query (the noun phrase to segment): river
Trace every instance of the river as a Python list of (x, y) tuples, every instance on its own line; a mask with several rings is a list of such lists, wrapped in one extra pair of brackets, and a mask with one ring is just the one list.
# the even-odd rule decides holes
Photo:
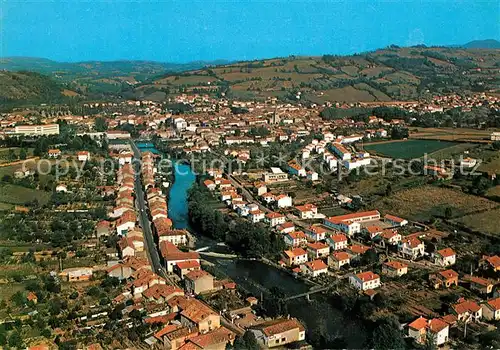
[[(316, 337), (320, 334), (326, 335), (330, 339), (338, 339), (337, 344), (330, 342), (329, 347), (362, 348), (366, 339), (366, 333), (360, 321), (355, 318), (343, 314), (335, 305), (333, 299), (321, 294), (311, 295), (311, 303), (304, 298), (287, 301), (288, 311), (292, 317), (296, 317), (304, 323), (308, 331), (308, 338)], [(210, 262), (214, 263), (217, 269), (228, 276), (245, 289), (260, 298), (261, 293), (265, 296), (272, 287), (279, 287), (289, 296), (307, 291), (309, 287), (289, 274), (259, 261), (237, 260), (209, 258)], [(183, 164), (174, 164), (175, 179), (169, 193), (168, 212), (175, 228), (189, 228), (187, 198), (189, 189), (195, 181), (196, 177), (189, 165)], [(214, 245), (213, 241), (201, 236), (197, 246)], [(152, 145), (146, 144), (139, 149), (159, 153)]]

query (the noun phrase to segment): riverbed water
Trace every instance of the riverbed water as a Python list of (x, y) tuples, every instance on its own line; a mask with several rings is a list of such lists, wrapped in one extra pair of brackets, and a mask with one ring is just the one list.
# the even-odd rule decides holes
[[(362, 348), (366, 338), (366, 333), (360, 321), (354, 317), (342, 313), (336, 306), (333, 299), (321, 294), (315, 294), (310, 297), (311, 301), (301, 298), (288, 301), (288, 311), (290, 315), (301, 320), (307, 328), (309, 337), (316, 337), (320, 334), (327, 335), (328, 339), (338, 339), (338, 344), (330, 343), (328, 347), (333, 347)], [(258, 261), (221, 259), (209, 258), (210, 262), (215, 264), (216, 268), (228, 276), (247, 291), (259, 298), (267, 293), (272, 287), (279, 287), (289, 296), (306, 292), (310, 287), (286, 272)], [(189, 190), (197, 178), (188, 164), (176, 164), (174, 168), (175, 172), (175, 178), (169, 193), (168, 208), (169, 217), (172, 219), (174, 227), (180, 229), (189, 227), (187, 198)], [(158, 153), (152, 144), (138, 145), (141, 150), (149, 150), (154, 153)], [(209, 245), (216, 243), (203, 236), (199, 241), (201, 245)]]

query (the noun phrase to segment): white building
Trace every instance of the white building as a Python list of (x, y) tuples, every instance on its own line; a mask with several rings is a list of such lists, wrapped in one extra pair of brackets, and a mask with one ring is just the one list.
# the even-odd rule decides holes
[(349, 276), (349, 281), (356, 289), (364, 291), (370, 289), (374, 289), (380, 287), (380, 276), (370, 271), (359, 273), (358, 274)]

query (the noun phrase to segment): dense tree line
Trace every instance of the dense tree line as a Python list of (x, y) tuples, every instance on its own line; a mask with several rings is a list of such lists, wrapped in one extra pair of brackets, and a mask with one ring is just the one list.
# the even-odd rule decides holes
[(189, 212), (191, 224), (195, 230), (201, 234), (219, 241), (224, 241), (232, 249), (237, 253), (245, 257), (252, 258), (268, 257), (273, 258), (280, 254), (284, 248), (284, 244), (278, 235), (259, 224), (253, 224), (244, 219), (238, 218), (234, 219), (211, 207), (208, 203), (214, 200), (210, 193), (199, 185), (195, 185), (190, 191), (188, 200), (189, 204)]

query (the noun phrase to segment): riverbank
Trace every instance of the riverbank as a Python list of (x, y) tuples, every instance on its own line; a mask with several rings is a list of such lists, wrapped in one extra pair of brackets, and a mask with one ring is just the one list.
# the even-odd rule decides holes
[[(364, 346), (367, 336), (364, 326), (357, 318), (344, 315), (336, 304), (338, 300), (329, 296), (318, 293), (311, 296), (309, 302), (305, 297), (291, 300), (285, 302), (289, 314), (293, 317), (297, 317), (306, 326), (308, 337), (313, 344), (323, 344), (322, 348), (327, 347), (337, 347), (360, 348)], [(315, 285), (304, 280), (296, 278), (290, 271), (286, 271), (270, 261), (255, 260), (234, 258), (230, 259), (214, 256), (204, 255), (203, 258), (212, 266), (207, 269), (217, 276), (223, 276), (236, 282), (239, 287), (245, 294), (267, 298), (272, 297), (272, 288), (278, 288), (283, 291), (287, 297), (307, 292)], [(168, 202), (169, 210), (169, 216), (173, 222), (175, 228), (185, 228), (193, 232), (189, 224), (188, 192), (196, 181), (196, 176), (188, 164), (175, 164), (173, 183), (170, 189)], [(214, 240), (204, 236), (196, 235), (196, 248), (208, 247), (211, 252), (216, 251), (227, 250), (226, 246), (221, 246)], [(244, 231), (244, 237), (248, 237), (253, 226)], [(203, 204), (203, 198), (200, 199)]]

